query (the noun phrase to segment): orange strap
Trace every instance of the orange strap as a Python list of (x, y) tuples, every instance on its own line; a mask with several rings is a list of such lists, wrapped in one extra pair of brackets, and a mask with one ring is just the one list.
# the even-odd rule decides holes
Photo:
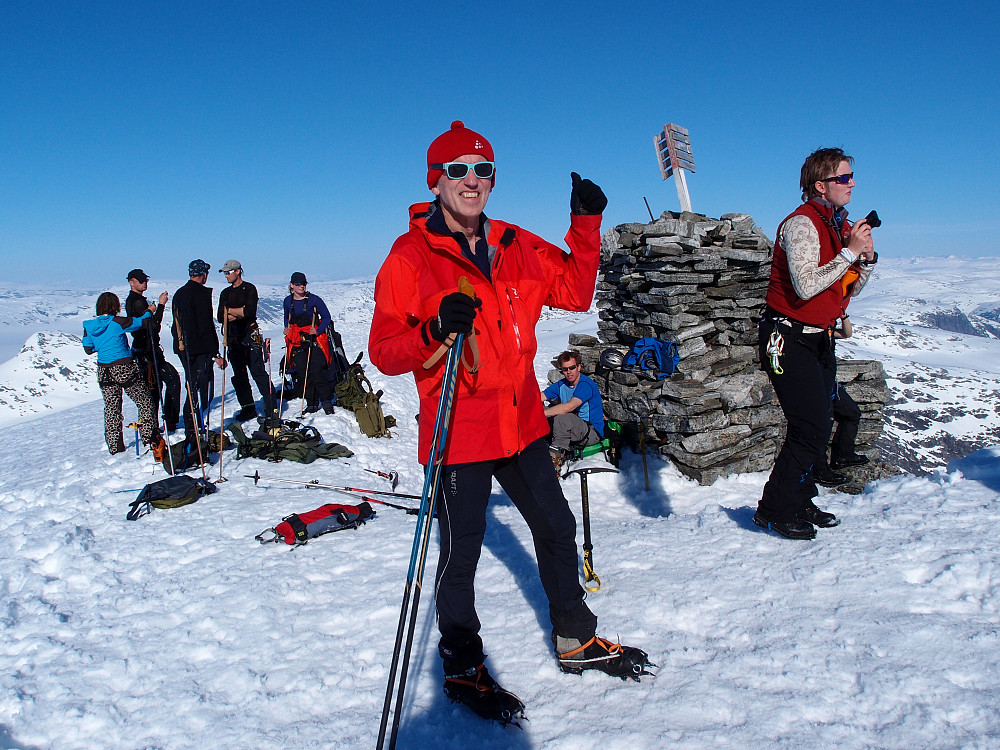
[[(463, 350), (461, 359), (463, 364), (470, 373), (475, 374), (480, 366), (480, 354), (474, 328), (467, 336), (466, 340), (472, 355), (472, 365), (467, 361)], [(434, 366), (452, 346), (456, 339), (456, 334), (452, 333), (447, 338), (423, 365), (423, 369), (427, 370)], [(465, 275), (459, 278), (458, 291), (474, 299), (476, 295), (473, 287)]]

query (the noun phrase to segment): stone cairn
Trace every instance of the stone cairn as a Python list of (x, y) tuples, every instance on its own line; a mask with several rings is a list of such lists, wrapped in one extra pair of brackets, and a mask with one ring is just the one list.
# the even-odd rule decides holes
[[(698, 214), (666, 212), (650, 224), (631, 223), (619, 226), (603, 235), (601, 267), (597, 285), (598, 336), (572, 335), (569, 344), (583, 354), (584, 372), (595, 378), (604, 396), (606, 417), (622, 424), (629, 442), (637, 446), (640, 429), (647, 445), (669, 459), (681, 472), (705, 485), (729, 474), (769, 470), (784, 438), (785, 420), (766, 375), (760, 370), (757, 349), (757, 325), (764, 306), (774, 245), (749, 215), (732, 213), (715, 220)], [(875, 442), (882, 432), (882, 411), (890, 396), (880, 361), (838, 360), (838, 379), (863, 410), (857, 449), (874, 460), (873, 464), (850, 472), (856, 478), (847, 491), (862, 491), (865, 481), (893, 472), (878, 462)], [(598, 364), (601, 351), (610, 347), (627, 354), (635, 340), (649, 336), (676, 342), (681, 359), (676, 372), (668, 379), (657, 381), (653, 372), (604, 372)]]

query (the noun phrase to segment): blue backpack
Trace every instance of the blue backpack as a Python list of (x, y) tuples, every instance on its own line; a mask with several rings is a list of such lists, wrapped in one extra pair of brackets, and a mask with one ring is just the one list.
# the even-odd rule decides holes
[(680, 359), (675, 342), (661, 341), (653, 337), (644, 337), (635, 342), (631, 350), (625, 359), (622, 369), (626, 371), (631, 371), (637, 368), (644, 371), (659, 371), (655, 379), (660, 380), (666, 379), (673, 373)]

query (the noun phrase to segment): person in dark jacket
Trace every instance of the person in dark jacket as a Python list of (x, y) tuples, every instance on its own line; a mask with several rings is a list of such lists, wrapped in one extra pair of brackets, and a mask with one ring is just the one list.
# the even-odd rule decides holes
[(87, 355), (97, 353), (98, 363), (98, 380), (105, 403), (105, 435), (109, 451), (112, 455), (126, 451), (123, 438), (122, 393), (123, 389), (138, 408), (140, 436), (144, 444), (151, 446), (157, 461), (163, 461), (165, 442), (158, 432), (154, 407), (144, 377), (130, 353), (125, 333), (137, 331), (150, 316), (149, 310), (138, 318), (118, 317), (121, 307), (120, 299), (114, 293), (104, 292), (98, 298), (96, 305), (97, 318), (83, 322), (84, 334), (82, 340)]
[[(131, 288), (125, 302), (125, 315), (134, 318), (141, 318), (146, 311), (152, 315), (133, 333), (131, 352), (141, 372), (146, 373), (154, 402), (158, 403), (162, 400), (163, 416), (168, 433), (174, 431), (179, 423), (180, 401), (180, 378), (174, 366), (166, 360), (160, 342), (160, 332), (165, 305), (169, 298), (167, 291), (160, 293), (157, 305), (150, 304), (145, 296), (148, 287), (149, 277), (142, 269), (134, 269), (126, 276)], [(155, 373), (149, 369), (155, 367)]]
[(258, 300), (258, 293), (254, 285), (244, 280), (240, 261), (228, 259), (221, 270), (230, 284), (220, 295), (217, 317), (225, 336), (229, 362), (232, 366), (231, 380), (241, 408), (235, 416), (236, 421), (247, 421), (257, 416), (248, 375), (248, 369), (262, 396), (265, 417), (272, 420), (276, 415), (274, 390), (265, 368), (263, 347), (264, 341), (256, 319)]
[(173, 323), (172, 328), (174, 352), (179, 355), (185, 374), (187, 395), (183, 409), (186, 438), (190, 440), (203, 425), (202, 411), (210, 408), (214, 383), (213, 361), (221, 370), (226, 364), (219, 355), (219, 341), (213, 318), (212, 289), (205, 286), (210, 266), (205, 260), (197, 259), (189, 264), (189, 281), (175, 292), (172, 307)]
[(307, 291), (307, 278), (303, 272), (295, 272), (290, 277), (290, 293), (283, 302), (284, 314), (286, 353), (293, 365), (296, 389), (306, 401), (304, 413), (316, 412), (322, 407), (327, 415), (334, 412), (332, 400), (333, 389), (325, 371), (332, 361), (327, 332), (331, 319), (329, 311), (322, 298)]

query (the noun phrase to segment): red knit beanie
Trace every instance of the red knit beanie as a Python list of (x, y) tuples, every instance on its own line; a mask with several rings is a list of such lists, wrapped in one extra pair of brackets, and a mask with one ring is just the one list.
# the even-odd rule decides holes
[[(427, 177), (428, 188), (433, 188), (444, 172), (440, 169), (431, 169), (431, 164), (450, 162), (463, 155), (482, 155), (488, 161), (494, 161), (494, 153), (491, 145), (485, 137), (465, 127), (463, 122), (457, 120), (452, 122), (450, 129), (435, 139), (428, 148), (427, 157), (428, 170)], [(495, 174), (491, 182), (495, 184)]]

